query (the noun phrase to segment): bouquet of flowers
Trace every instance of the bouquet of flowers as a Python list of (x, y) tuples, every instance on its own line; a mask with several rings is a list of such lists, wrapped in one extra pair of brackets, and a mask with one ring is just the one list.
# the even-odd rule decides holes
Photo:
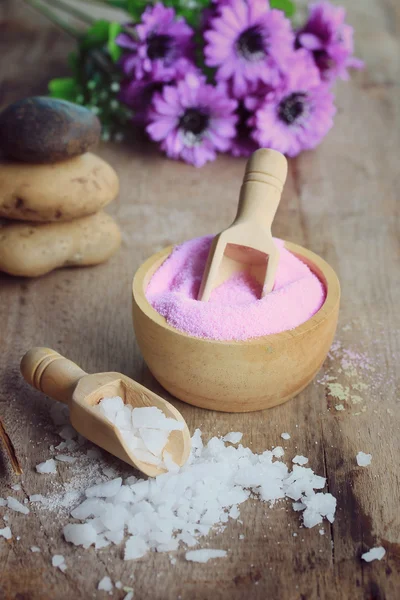
[[(259, 146), (273, 148), (293, 157), (303, 150), (315, 148), (332, 127), (335, 109), (332, 87), (337, 78), (348, 79), (348, 68), (362, 68), (362, 62), (353, 56), (353, 29), (345, 21), (345, 10), (326, 1), (311, 4), (306, 22), (295, 29), (291, 20), (296, 8), (290, 0), (165, 0), (154, 4), (145, 0), (104, 0), (105, 4), (124, 9), (129, 15), (125, 23), (101, 20), (91, 23), (87, 31), (71, 31), (71, 24), (62, 24), (78, 38), (78, 51), (70, 57), (74, 77), (52, 80), (49, 85), (51, 95), (86, 105), (98, 115), (103, 125), (103, 138), (121, 139), (131, 123), (141, 127), (168, 157), (181, 160), (199, 167), (215, 159), (218, 152), (228, 152), (235, 156), (247, 156)], [(75, 17), (89, 17), (61, 0), (53, 0), (52, 5), (68, 7)], [(41, 4), (51, 18), (48, 5)], [(39, 0), (27, 0), (37, 7)]]

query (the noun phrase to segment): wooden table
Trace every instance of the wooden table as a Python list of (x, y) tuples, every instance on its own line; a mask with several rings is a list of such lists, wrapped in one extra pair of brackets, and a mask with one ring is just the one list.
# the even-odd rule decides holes
[[(321, 255), (338, 271), (343, 293), (337, 338), (343, 346), (326, 363), (316, 381), (290, 403), (262, 413), (238, 415), (207, 412), (176, 401), (192, 431), (198, 426), (209, 435), (236, 430), (244, 431), (243, 442), (257, 452), (283, 442), (279, 433), (289, 431), (292, 439), (284, 443), (288, 460), (296, 453), (308, 455), (311, 468), (327, 478), (327, 489), (337, 497), (338, 507), (335, 523), (305, 531), (288, 503), (269, 508), (259, 502), (248, 501), (242, 509), (243, 525), (233, 521), (223, 533), (201, 541), (204, 546), (228, 549), (228, 558), (204, 565), (187, 563), (181, 550), (173, 567), (166, 554), (151, 554), (134, 563), (121, 560), (121, 548), (83, 551), (64, 542), (61, 532), (64, 517), (33, 507), (27, 516), (0, 508), (0, 514), (9, 514), (14, 537), (8, 542), (0, 538), (0, 597), (5, 599), (50, 600), (107, 597), (95, 588), (105, 574), (129, 584), (134, 573), (135, 600), (302, 599), (397, 599), (400, 593), (399, 442), (399, 401), (396, 392), (396, 372), (400, 356), (399, 197), (399, 42), (400, 8), (397, 0), (346, 0), (350, 22), (356, 27), (357, 53), (367, 62), (368, 68), (337, 88), (338, 112), (334, 129), (319, 148), (290, 161), (289, 178), (274, 227), (274, 234), (301, 244)], [(123, 248), (109, 263), (92, 269), (62, 270), (33, 281), (0, 276), (0, 413), (24, 470), (20, 478), (10, 469), (7, 455), (2, 449), (0, 496), (13, 495), (20, 499), (32, 493), (50, 493), (50, 479), (35, 473), (35, 465), (51, 456), (50, 445), (60, 442), (49, 416), (51, 401), (30, 390), (19, 375), (19, 360), (24, 351), (34, 345), (47, 345), (62, 351), (90, 371), (117, 370), (139, 380), (169, 399), (146, 370), (134, 339), (131, 321), (131, 280), (136, 269), (147, 256), (169, 244), (218, 230), (232, 219), (245, 161), (224, 157), (200, 170), (167, 160), (149, 145), (104, 145), (99, 153), (116, 167), (121, 179), (121, 194), (110, 210), (123, 228)], [(2, 106), (26, 94), (45, 93), (48, 78), (67, 73), (64, 54), (72, 48), (72, 41), (19, 1), (3, 0), (0, 9), (0, 102)], [(357, 383), (356, 403), (332, 397), (327, 374), (344, 387)], [(361, 553), (380, 543), (387, 549), (385, 559), (368, 564), (360, 560)], [(373, 454), (369, 468), (356, 467), (355, 455), (361, 450)], [(64, 573), (51, 566), (51, 556), (63, 553), (69, 569)], [(350, 355), (350, 366), (343, 363), (343, 349), (365, 354), (364, 359)], [(67, 484), (70, 471), (60, 467), (57, 482)], [(23, 490), (15, 493), (9, 486), (20, 481)], [(31, 553), (31, 545), (40, 546), (42, 553)], [(125, 593), (114, 590), (113, 598), (122, 598)]]

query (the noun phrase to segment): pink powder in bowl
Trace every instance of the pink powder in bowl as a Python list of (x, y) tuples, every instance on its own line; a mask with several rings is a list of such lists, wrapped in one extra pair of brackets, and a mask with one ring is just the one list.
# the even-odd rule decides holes
[(309, 319), (320, 309), (325, 300), (326, 292), (322, 283), (309, 267), (285, 248), (282, 240), (274, 239), (280, 250), (280, 259), (275, 281), (274, 290), (260, 300), (261, 286), (247, 274), (235, 275), (214, 290), (208, 303), (196, 300), (212, 239), (212, 235), (188, 241), (176, 247), (170, 255), (154, 274), (146, 290), (146, 298), (156, 311), (162, 315), (170, 326), (195, 337), (224, 341), (235, 340), (243, 340), (278, 333), (295, 328)]

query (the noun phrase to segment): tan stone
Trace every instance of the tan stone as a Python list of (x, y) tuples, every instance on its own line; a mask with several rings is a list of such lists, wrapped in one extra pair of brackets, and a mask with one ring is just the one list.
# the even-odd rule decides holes
[(30, 223), (4, 220), (0, 222), (0, 270), (15, 276), (34, 277), (43, 275), (57, 268), (69, 266), (85, 266), (94, 265), (104, 262), (114, 254), (120, 246), (121, 238), (118, 226), (110, 216), (103, 212), (64, 223)]
[(65, 161), (52, 164), (30, 164), (6, 161), (0, 162), (0, 217), (19, 220), (37, 222), (58, 222), (67, 221), (95, 213), (114, 199), (119, 192), (119, 183), (117, 174), (111, 166), (99, 157), (91, 153), (87, 153)]

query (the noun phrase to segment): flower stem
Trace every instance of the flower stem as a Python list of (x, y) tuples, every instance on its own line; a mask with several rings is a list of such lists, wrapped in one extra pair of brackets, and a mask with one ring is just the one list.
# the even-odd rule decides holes
[(67, 22), (62, 19), (47, 6), (48, 5), (43, 4), (37, 0), (24, 0), (25, 2), (60, 28), (65, 32), (75, 39), (80, 39), (83, 34), (76, 29)]

